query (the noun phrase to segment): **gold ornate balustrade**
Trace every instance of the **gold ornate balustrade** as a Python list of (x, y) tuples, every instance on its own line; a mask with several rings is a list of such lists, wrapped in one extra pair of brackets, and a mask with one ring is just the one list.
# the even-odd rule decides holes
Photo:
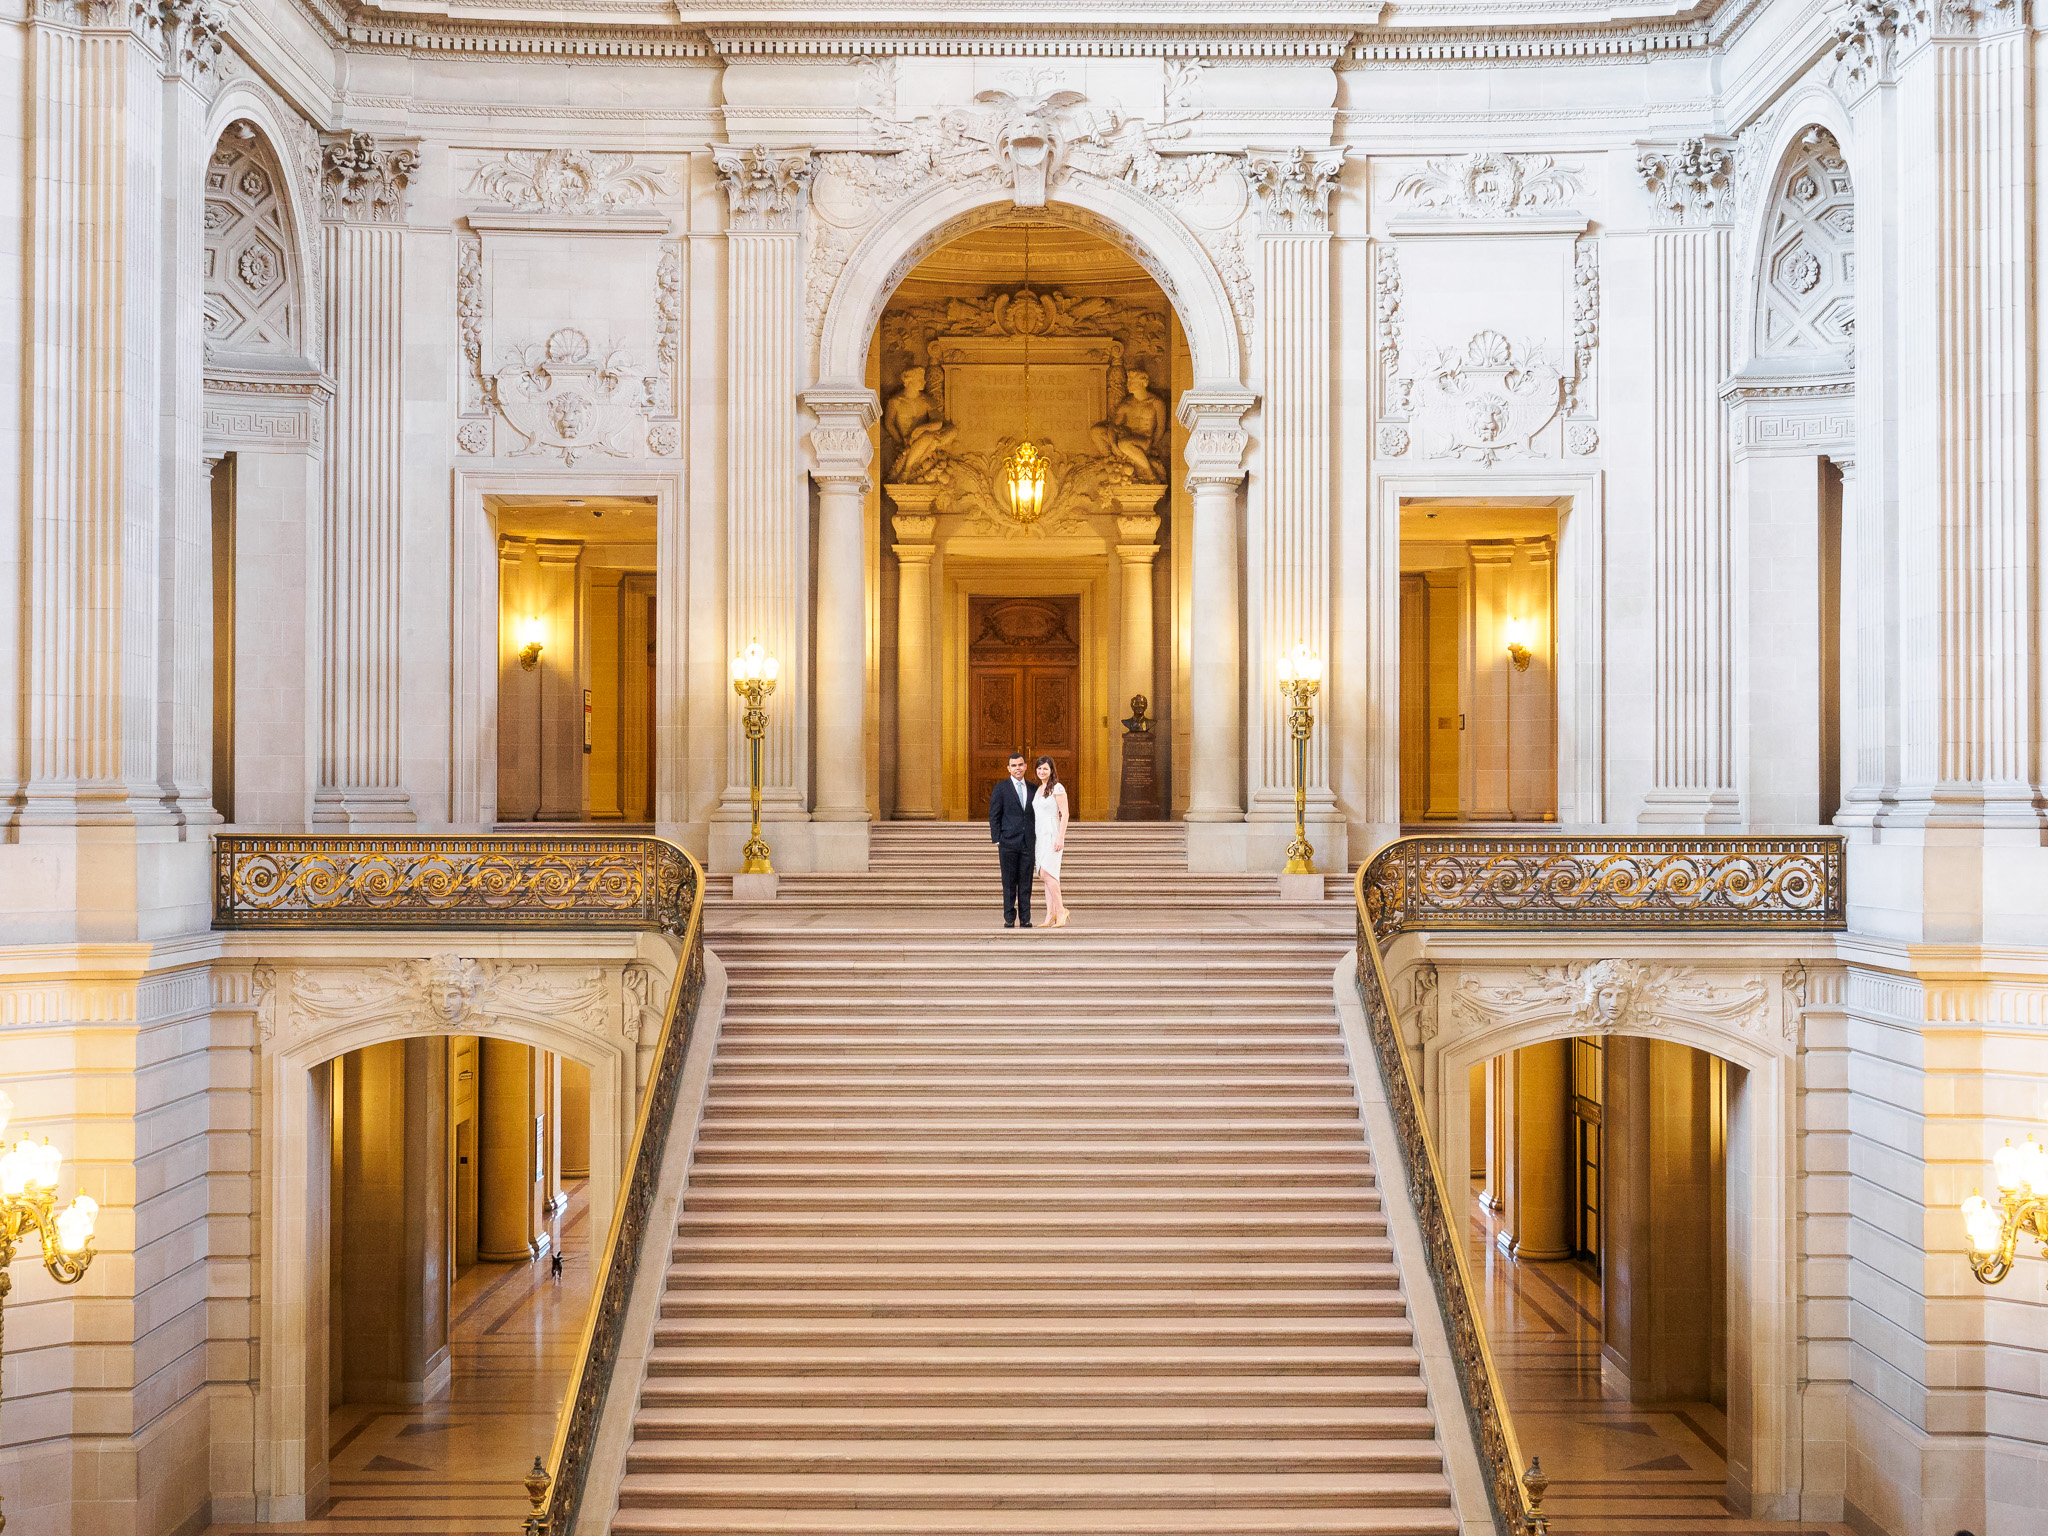
[(537, 1461), (526, 1485), (534, 1507), (525, 1524), (530, 1536), (565, 1536), (573, 1530), (585, 1492), (597, 1426), (618, 1357), (621, 1334), (658, 1185), (682, 1073), (705, 982), (701, 867), (687, 851), (662, 839), (647, 836), (279, 837), (216, 837), (215, 927), (234, 929), (300, 929), (657, 930), (679, 939), (681, 952), (628, 1155), (626, 1176), (595, 1277), (595, 1290), (549, 1452)]
[(222, 836), (215, 839), (215, 927), (232, 929), (465, 927), (581, 930), (650, 928), (681, 936), (690, 921), (701, 881), (691, 856), (671, 842), (650, 836), (286, 837)]
[(1381, 947), (1403, 933), (1429, 930), (1732, 931), (1830, 930), (1845, 927), (1844, 853), (1835, 837), (1701, 838), (1423, 836), (1399, 839), (1382, 849), (1356, 876), (1358, 983), (1415, 1210), (1499, 1528), (1511, 1536), (1545, 1536), (1550, 1523), (1541, 1506), (1547, 1479), (1522, 1455), (1477, 1307), (1464, 1242), (1463, 1202), (1454, 1199), (1428, 1132), (1420, 1084), (1401, 1039)]

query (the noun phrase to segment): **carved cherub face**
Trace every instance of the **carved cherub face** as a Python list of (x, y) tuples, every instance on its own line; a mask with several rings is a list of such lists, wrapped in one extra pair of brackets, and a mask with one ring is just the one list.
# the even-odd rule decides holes
[(901, 376), (902, 387), (906, 393), (916, 394), (924, 392), (926, 382), (926, 370), (921, 367), (911, 367), (904, 370)]
[(1127, 376), (1127, 386), (1131, 395), (1140, 398), (1145, 397), (1149, 389), (1149, 375), (1141, 370), (1131, 370)]

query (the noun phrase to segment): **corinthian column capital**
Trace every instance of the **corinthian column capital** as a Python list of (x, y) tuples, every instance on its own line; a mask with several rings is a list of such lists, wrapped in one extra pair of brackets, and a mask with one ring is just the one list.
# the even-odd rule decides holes
[(720, 182), (729, 199), (731, 231), (766, 232), (794, 232), (798, 229), (803, 197), (813, 172), (810, 149), (774, 150), (758, 145), (751, 150), (717, 147), (712, 154)]

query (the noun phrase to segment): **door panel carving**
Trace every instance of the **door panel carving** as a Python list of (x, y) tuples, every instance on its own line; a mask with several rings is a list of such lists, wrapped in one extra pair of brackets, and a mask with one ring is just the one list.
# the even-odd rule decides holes
[(970, 596), (969, 697), (970, 805), (977, 814), (986, 806), (993, 784), (1006, 775), (1008, 753), (1021, 747), (1029, 759), (1045, 754), (1054, 757), (1073, 803), (1081, 797), (1078, 780), (1080, 647), (1079, 595), (1048, 597)]

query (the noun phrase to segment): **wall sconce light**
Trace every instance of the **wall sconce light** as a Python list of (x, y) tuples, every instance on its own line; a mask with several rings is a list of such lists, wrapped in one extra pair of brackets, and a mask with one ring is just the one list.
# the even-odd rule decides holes
[(1999, 1199), (1995, 1205), (1976, 1192), (1962, 1202), (1969, 1261), (1977, 1278), (1986, 1285), (1999, 1283), (2011, 1272), (2020, 1235), (2028, 1232), (2048, 1251), (2048, 1149), (2031, 1136), (2017, 1149), (2008, 1141), (1993, 1157)]
[(1505, 625), (1506, 649), (1516, 671), (1527, 671), (1532, 658), (1532, 652), (1528, 644), (1528, 627), (1524, 620), (1510, 617)]
[(521, 645), (518, 656), (521, 667), (530, 672), (536, 668), (544, 648), (545, 628), (543, 621), (537, 614), (529, 617), (520, 625), (519, 634)]

